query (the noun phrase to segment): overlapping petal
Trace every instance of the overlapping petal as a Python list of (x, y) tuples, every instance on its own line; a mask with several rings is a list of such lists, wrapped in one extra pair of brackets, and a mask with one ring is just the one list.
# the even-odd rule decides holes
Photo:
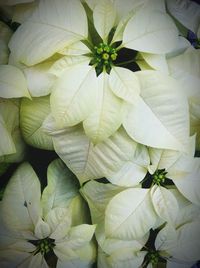
[(181, 92), (178, 83), (170, 77), (156, 71), (140, 71), (136, 73), (141, 85), (141, 96), (137, 102), (131, 107), (129, 112), (124, 120), (123, 125), (130, 136), (138, 142), (152, 147), (169, 149), (180, 150), (184, 150), (183, 144), (185, 140), (187, 140), (189, 136), (189, 117), (187, 100)]
[(79, 0), (69, 1), (61, 0), (56, 2), (52, 0), (50, 1), (42, 0), (29, 19), (23, 23), (15, 33), (10, 41), (9, 46), (15, 57), (21, 62), (29, 66), (36, 64), (48, 58), (60, 50), (78, 40), (87, 38), (87, 18), (83, 7)]

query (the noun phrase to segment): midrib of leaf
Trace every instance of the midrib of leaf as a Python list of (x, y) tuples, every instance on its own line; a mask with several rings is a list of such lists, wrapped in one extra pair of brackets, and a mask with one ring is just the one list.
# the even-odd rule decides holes
[(118, 229), (127, 221), (128, 221), (128, 220), (132, 215), (133, 217), (133, 215), (139, 208), (144, 201), (146, 197), (146, 195), (149, 193), (147, 192), (144, 198), (132, 212), (127, 216), (125, 220), (120, 223), (113, 231), (111, 234), (112, 235), (115, 231), (116, 233)]
[(34, 24), (38, 24), (43, 25), (49, 27), (51, 27), (57, 30), (59, 30), (70, 33), (74, 35), (79, 36), (85, 38), (85, 36), (83, 36), (68, 29), (66, 29), (60, 26), (51, 24), (46, 22), (36, 21), (31, 19), (30, 18), (29, 21), (26, 21), (30, 23), (30, 22)]
[(74, 99), (77, 95), (85, 82), (87, 79), (90, 73), (93, 69), (92, 67), (87, 73), (84, 79), (82, 80), (77, 89), (70, 102), (66, 108), (63, 114), (63, 117), (66, 117), (67, 114), (69, 109), (70, 109), (70, 107), (72, 104)]

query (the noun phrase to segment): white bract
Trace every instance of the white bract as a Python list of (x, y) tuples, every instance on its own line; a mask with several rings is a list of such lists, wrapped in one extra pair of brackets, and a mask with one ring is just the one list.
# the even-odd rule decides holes
[(171, 57), (167, 62), (169, 67), (170, 75), (174, 77), (178, 81), (181, 83), (182, 90), (187, 97), (189, 102), (189, 104), (191, 135), (196, 134), (196, 149), (200, 148), (200, 85), (200, 51), (194, 49), (190, 47), (184, 53), (180, 54), (175, 57)]
[(45, 97), (36, 98), (32, 98), (32, 100), (27, 99), (23, 98), (21, 102), (20, 113), (20, 125), (21, 131), (25, 140), (27, 144), (31, 144), (30, 145), (40, 149), (53, 150), (53, 145), (52, 138), (47, 135), (43, 132), (42, 125), (43, 122), (47, 115), (50, 113), (49, 96), (43, 96)]
[(158, 176), (158, 180), (159, 180), (159, 176), (163, 177), (163, 181), (159, 181), (160, 184), (165, 183), (166, 179), (167, 178), (171, 179), (181, 193), (188, 199), (192, 202), (198, 205), (200, 204), (200, 188), (199, 184), (200, 172), (200, 159), (194, 157), (195, 144), (194, 139), (196, 137), (191, 137), (188, 143), (189, 144), (184, 147), (188, 148), (188, 153), (182, 153), (174, 151), (169, 150), (165, 150), (155, 149), (150, 148), (149, 152), (152, 165), (149, 169), (150, 173), (155, 175), (157, 169)]
[(177, 214), (177, 218), (174, 227), (169, 224), (165, 225), (165, 227), (159, 231), (155, 241), (155, 246), (161, 256), (167, 257), (167, 267), (179, 267), (182, 263), (183, 267), (191, 267), (198, 260), (200, 251), (199, 250), (199, 233), (198, 229), (200, 216), (200, 212), (199, 207), (189, 202), (180, 195), (178, 191), (174, 191), (175, 196), (176, 195), (179, 206), (179, 210)]
[[(94, 146), (93, 144), (85, 134), (82, 126), (80, 125), (73, 127), (64, 128), (58, 129), (52, 116), (48, 116), (43, 124), (43, 128), (46, 133), (49, 134), (53, 141), (54, 148), (58, 155), (77, 176), (81, 184), (90, 179), (97, 179), (103, 177), (105, 177), (116, 185), (124, 185), (125, 175), (127, 179), (127, 183), (134, 185), (144, 178), (149, 164), (149, 156), (146, 147), (137, 143), (129, 137), (122, 127), (109, 138), (109, 139)], [(135, 173), (134, 179), (129, 177), (124, 171), (127, 171), (129, 167), (131, 167), (131, 171)]]
[(19, 125), (19, 115), (20, 103), (19, 99), (8, 99), (0, 98), (0, 131), (1, 135), (0, 144), (0, 163), (5, 162), (10, 163), (15, 162), (19, 162), (23, 160), (25, 152), (25, 145), (23, 140), (22, 137)]
[(81, 191), (88, 202), (90, 209), (93, 223), (98, 223), (96, 233), (97, 239), (101, 247), (105, 247), (108, 253), (109, 243), (112, 239), (123, 240), (139, 240), (146, 236), (151, 228), (156, 227), (157, 218), (158, 218), (151, 202), (149, 189), (133, 188), (127, 189), (123, 187), (116, 186), (109, 184), (103, 184), (92, 181), (86, 184)]
[[(147, 189), (131, 189), (125, 190), (121, 187), (116, 186), (109, 184), (104, 184), (93, 181), (85, 184), (81, 191), (88, 203), (90, 210), (93, 223), (98, 224), (95, 232), (99, 247), (98, 250), (98, 263), (99, 267), (120, 268), (133, 266), (139, 268), (143, 262), (149, 268), (158, 265), (161, 260), (167, 260), (167, 267), (177, 267), (174, 265), (182, 264), (189, 268), (195, 263), (199, 255), (199, 236), (197, 233), (199, 221), (200, 211), (199, 207), (186, 200), (175, 188), (170, 191), (176, 199), (179, 208), (176, 212), (176, 219), (174, 222), (174, 228), (170, 223), (164, 226), (162, 221), (156, 228), (159, 226), (160, 230), (155, 241), (155, 248), (148, 247), (146, 243), (150, 235), (149, 231), (142, 237), (135, 239), (132, 238), (130, 227), (140, 229), (144, 224), (140, 225), (136, 223), (142, 215), (145, 222), (149, 220), (146, 215), (150, 213), (148, 205), (141, 211), (141, 215), (136, 214), (135, 210), (128, 218), (124, 217), (120, 227), (124, 227), (124, 234), (127, 233), (128, 236), (124, 235), (120, 239), (120, 229), (114, 230), (115, 226), (120, 223), (121, 219), (132, 207), (138, 209), (139, 205), (135, 205), (137, 192), (143, 195), (141, 190), (148, 191)], [(110, 228), (113, 232), (111, 236), (106, 236), (106, 224), (110, 219), (114, 228)], [(125, 200), (129, 200), (129, 203), (125, 204)], [(123, 195), (120, 202), (117, 200)], [(154, 226), (149, 225), (149, 230)], [(193, 252), (190, 251), (190, 246), (193, 250)], [(129, 225), (123, 226), (129, 222)], [(139, 195), (138, 198), (143, 199)], [(192, 239), (188, 236), (192, 235)], [(129, 196), (126, 199), (125, 195)], [(109, 214), (107, 209), (110, 209)], [(189, 243), (186, 242), (188, 239)]]
[[(30, 66), (38, 63), (46, 59), (63, 48), (71, 44), (76, 41), (87, 38), (87, 20), (85, 12), (81, 4), (78, 0), (72, 1), (67, 1), (63, 0), (58, 2), (53, 1), (46, 1), (44, 0), (39, 2), (39, 5), (35, 9), (30, 18), (23, 23), (15, 33), (10, 41), (9, 46), (15, 58), (16, 58), (23, 63)], [(76, 20), (78, 16), (79, 20)]]
[(14, 98), (29, 97), (30, 99), (30, 95), (28, 91), (27, 86), (26, 80), (22, 71), (16, 67), (15, 66), (7, 65), (0, 65), (0, 85), (1, 89), (0, 93), (0, 97), (5, 98)]
[(57, 267), (74, 267), (74, 263), (79, 267), (90, 267), (95, 258), (95, 248), (91, 240), (95, 229), (95, 225), (89, 225), (81, 220), (86, 218), (81, 215), (87, 212), (81, 204), (83, 200), (77, 199), (78, 191), (74, 175), (72, 175), (60, 160), (56, 160), (49, 165), (47, 174), (48, 178), (48, 185), (43, 192), (42, 197), (39, 181), (32, 167), (27, 163), (22, 164), (10, 180), (6, 188), (1, 206), (1, 218), (2, 222), (1, 229), (0, 261), (1, 267), (6, 267), (10, 266), (15, 267), (49, 267), (46, 254), (53, 250), (58, 259)]

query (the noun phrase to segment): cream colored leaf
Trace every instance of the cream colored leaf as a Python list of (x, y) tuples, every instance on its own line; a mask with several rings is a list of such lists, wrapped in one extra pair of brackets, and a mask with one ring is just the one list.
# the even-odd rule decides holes
[(140, 86), (139, 81), (137, 77), (133, 72), (127, 69), (119, 67), (113, 67), (110, 74), (109, 78), (109, 82), (110, 88), (115, 95), (120, 98), (128, 102), (133, 103), (136, 101), (140, 92)]
[(125, 112), (125, 108), (122, 100), (114, 95), (110, 89), (108, 81), (109, 77), (107, 73), (103, 73), (97, 78), (98, 86), (97, 93), (98, 95), (94, 110), (91, 113), (83, 122), (83, 126), (86, 134), (91, 140), (95, 144), (102, 142), (112, 135), (120, 126)]
[(173, 225), (175, 222), (179, 209), (177, 201), (174, 195), (167, 189), (161, 186), (158, 186), (154, 185), (151, 189), (151, 196), (154, 207), (155, 210), (159, 217)]
[(162, 54), (161, 55), (155, 54), (153, 54), (141, 52), (141, 54), (145, 61), (154, 69), (162, 72), (166, 74), (170, 73), (169, 72), (167, 63), (166, 58), (166, 56)]
[(48, 167), (47, 172), (47, 185), (44, 190), (42, 194), (42, 198), (43, 212), (44, 218), (48, 213), (48, 212), (57, 207), (62, 208), (66, 208), (74, 197), (77, 195), (78, 191), (78, 185), (76, 177), (74, 176), (60, 159), (57, 159), (50, 163)]
[(21, 70), (13, 66), (9, 65), (1, 65), (0, 68), (0, 87), (1, 85), (0, 97), (7, 98), (15, 98), (26, 97), (30, 97), (30, 95), (27, 89), (27, 86), (25, 78)]
[(20, 116), (20, 124), (22, 133), (25, 140), (28, 144), (37, 148), (49, 150), (53, 150), (53, 147), (52, 138), (47, 135), (43, 132), (41, 127), (44, 120), (49, 113), (50, 112), (49, 97), (50, 96), (44, 96), (46, 97), (35, 98), (31, 99), (33, 100), (23, 99), (21, 103)]
[(74, 67), (75, 65), (83, 63), (83, 64), (88, 65), (89, 63), (88, 57), (84, 56), (72, 56), (68, 55), (70, 56), (65, 56), (59, 59), (53, 64), (48, 72), (51, 74), (56, 75), (58, 77), (62, 76), (62, 75), (65, 71), (70, 69)]
[(115, 25), (116, 15), (116, 11), (112, 3), (112, 1), (108, 0), (102, 0), (96, 4), (94, 8), (93, 13), (94, 25), (97, 31), (105, 43), (107, 41), (108, 35), (111, 30)]
[(67, 208), (55, 207), (57, 208), (52, 208), (47, 215), (46, 220), (49, 226), (51, 231), (50, 238), (58, 240), (62, 240), (63, 239), (67, 236), (71, 226), (71, 211)]
[(200, 202), (200, 186), (199, 182), (200, 174), (200, 162), (199, 158), (192, 158), (186, 157), (177, 162), (170, 170), (170, 174), (172, 179), (179, 191), (189, 200), (193, 203), (199, 206)]
[(23, 70), (27, 82), (27, 86), (30, 93), (32, 97), (36, 97), (45, 96), (51, 93), (51, 88), (55, 80), (55, 76), (52, 74), (48, 73), (48, 71), (50, 68), (52, 64), (52, 62), (45, 62), (40, 64), (39, 64), (32, 67), (26, 68)]
[(56, 131), (55, 124), (51, 118), (49, 122), (45, 121), (43, 126), (48, 132), (52, 137), (54, 145), (55, 150), (59, 156), (78, 178), (81, 184), (86, 181), (90, 179), (94, 179), (104, 177), (104, 176), (109, 178), (109, 176), (117, 171), (123, 166), (125, 162), (133, 158), (137, 147), (137, 143), (132, 140), (126, 133), (123, 128), (119, 129), (116, 133), (104, 142), (94, 146), (90, 140), (86, 136), (81, 125), (75, 127), (62, 129)]
[(65, 47), (81, 39), (87, 38), (87, 18), (83, 7), (79, 0), (68, 1), (62, 0), (58, 1), (50, 0), (44, 0), (39, 2), (39, 4), (34, 11), (30, 18), (22, 24), (14, 34), (9, 44), (9, 46), (12, 52), (19, 61), (29, 66), (36, 64), (48, 58)]
[(125, 119), (123, 125), (130, 136), (138, 142), (152, 147), (179, 150), (185, 150), (183, 145), (189, 137), (189, 129), (188, 106), (187, 100), (180, 90), (179, 85), (175, 80), (168, 76), (166, 76), (157, 71), (140, 71), (136, 72), (141, 84), (141, 96), (135, 105), (130, 106), (130, 110)]
[[(98, 92), (98, 88), (96, 74), (95, 70), (93, 67), (82, 64), (78, 64), (73, 67), (65, 72), (63, 74), (57, 82), (54, 87), (50, 99), (52, 113), (59, 127), (73, 126), (79, 123), (84, 120), (92, 113), (95, 108), (95, 105), (97, 101)], [(78, 79), (76, 78), (78, 74)]]
[(2, 211), (4, 220), (8, 228), (15, 232), (21, 232), (25, 230), (29, 230), (30, 232), (34, 230), (34, 226), (37, 222), (41, 214), (40, 201), (41, 192), (40, 188), (40, 184), (38, 179), (34, 171), (31, 166), (27, 163), (22, 163), (11, 178), (8, 184), (4, 193), (3, 201), (2, 206)]
[(149, 189), (132, 188), (125, 190), (113, 197), (107, 206), (105, 213), (105, 232), (107, 237), (116, 238), (126, 240), (137, 239), (143, 237), (154, 225), (156, 221), (157, 217), (155, 213), (154, 209), (150, 200)]
[[(87, 183), (80, 189), (81, 193), (84, 197), (88, 203), (89, 206), (93, 224), (98, 224), (104, 219), (105, 210), (110, 200), (117, 194), (123, 190), (123, 188), (115, 185), (109, 184), (100, 183), (96, 181), (91, 181)], [(98, 229), (98, 225), (97, 226)]]
[(175, 25), (170, 17), (166, 13), (157, 11), (153, 11), (147, 8), (143, 8), (132, 17), (129, 21), (124, 31), (123, 42), (124, 46), (138, 51), (149, 53), (157, 54), (161, 54), (169, 52), (176, 47), (178, 40), (178, 31)]
[(43, 239), (49, 236), (51, 231), (50, 228), (50, 226), (40, 218), (39, 219), (37, 223), (36, 223), (34, 232), (36, 237), (39, 239)]

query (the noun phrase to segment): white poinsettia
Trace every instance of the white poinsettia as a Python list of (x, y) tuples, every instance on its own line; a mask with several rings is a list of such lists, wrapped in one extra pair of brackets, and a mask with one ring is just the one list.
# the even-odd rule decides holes
[[(79, 125), (72, 127), (58, 129), (52, 116), (50, 114), (44, 122), (42, 127), (45, 133), (49, 134), (52, 139), (55, 151), (66, 164), (77, 176), (81, 184), (88, 180), (105, 177), (113, 183), (118, 185), (123, 184), (124, 176), (127, 176), (127, 182), (132, 186), (134, 182), (136, 184), (143, 179), (147, 171), (148, 166), (150, 163), (148, 152), (146, 147), (137, 143), (129, 137), (122, 127), (106, 141), (94, 145), (85, 134), (82, 126)], [(22, 117), (23, 122), (27, 121), (26, 116), (23, 112)], [(131, 172), (135, 173), (134, 179), (128, 176)], [(27, 122), (31, 129), (32, 122)], [(129, 174), (126, 173), (131, 166)], [(22, 124), (22, 129), (26, 125)], [(38, 109), (38, 113), (40, 113), (40, 109)], [(27, 114), (27, 118), (31, 116)], [(23, 103), (22, 108), (23, 110)]]
[[(99, 223), (99, 226), (97, 223), (96, 235), (99, 246), (98, 255), (98, 263), (99, 267), (119, 268), (126, 267), (141, 267), (141, 265), (147, 265), (148, 268), (151, 268), (156, 266), (161, 267), (167, 262), (167, 267), (181, 267), (180, 264), (188, 268), (198, 260), (199, 248), (199, 235), (197, 235), (197, 228), (199, 221), (200, 212), (199, 207), (186, 200), (177, 190), (173, 189), (172, 192), (178, 201), (179, 207), (174, 227), (169, 224), (163, 228), (158, 232), (159, 229), (155, 231), (154, 238), (148, 233), (146, 236), (138, 240), (125, 239), (121, 240), (114, 238), (106, 238), (105, 234), (104, 225), (105, 218), (104, 215), (106, 206), (108, 205), (111, 199), (120, 189), (115, 186), (100, 184), (98, 188), (93, 186), (94, 182), (90, 182), (83, 187), (82, 192), (88, 202), (91, 212), (92, 220)], [(152, 244), (156, 235), (155, 248)], [(195, 251), (190, 254), (190, 246)], [(150, 244), (146, 243), (149, 237), (151, 242)], [(192, 244), (185, 242), (187, 238)], [(143, 210), (143, 214), (146, 215), (146, 210)], [(125, 206), (121, 207), (121, 211), (123, 211)], [(193, 237), (189, 239), (189, 235), (193, 235)], [(99, 189), (94, 192), (94, 188)], [(194, 231), (191, 230), (193, 226)], [(182, 226), (186, 226), (183, 229)], [(197, 236), (195, 238), (195, 232)]]
[[(151, 38), (156, 38), (148, 35), (148, 30), (146, 26), (142, 24), (141, 30), (146, 39), (137, 41), (138, 47), (132, 46), (132, 39), (130, 42), (126, 40), (126, 35), (131, 35), (134, 31), (132, 25), (132, 21), (127, 22), (127, 26), (119, 31), (125, 34), (120, 36), (122, 43), (119, 47), (115, 43), (119, 37), (117, 28), (113, 38), (110, 42), (109, 39), (109, 34), (113, 27), (117, 26), (117, 9), (114, 3), (108, 0), (99, 2), (89, 3), (93, 10), (93, 20), (94, 26), (99, 36), (100, 43), (95, 43), (93, 48), (88, 52), (91, 56), (90, 60), (85, 56), (85, 63), (82, 56), (79, 63), (77, 57), (74, 59), (61, 59), (60, 64), (57, 63), (51, 71), (60, 77), (54, 87), (51, 97), (51, 105), (52, 113), (56, 120), (59, 127), (68, 126), (73, 126), (83, 121), (83, 126), (87, 136), (95, 143), (97, 143), (112, 135), (120, 126), (127, 111), (127, 105), (124, 110), (125, 104), (130, 103), (134, 106), (135, 113), (139, 112), (141, 102), (139, 97), (140, 89), (140, 81), (136, 74), (127, 69), (115, 65), (120, 49), (129, 48), (141, 51), (147, 51), (141, 46), (147, 43), (153, 46)], [(153, 17), (154, 13), (159, 13), (165, 22), (165, 13), (153, 8), (147, 5), (141, 8), (137, 8), (132, 18), (143, 21), (146, 16), (146, 10), (150, 10), (148, 15)], [(145, 144), (152, 143), (152, 141), (145, 141), (141, 134), (134, 133), (134, 139)], [(128, 122), (124, 124), (129, 134), (133, 136), (130, 127), (135, 124)], [(169, 142), (173, 148), (179, 145), (172, 142), (165, 132), (165, 141), (169, 138)], [(158, 36), (161, 31), (154, 25), (153, 28)], [(183, 106), (180, 111), (186, 111), (186, 105), (181, 101)], [(163, 49), (159, 52), (156, 46), (152, 51), (156, 51), (163, 54)], [(152, 115), (153, 118), (149, 119), (154, 124), (155, 115)], [(176, 36), (172, 29), (174, 40)], [(160, 116), (162, 112), (159, 111), (160, 114), (155, 116)], [(156, 72), (155, 76), (160, 76)], [(77, 75), (79, 79), (74, 79)], [(139, 128), (138, 133), (142, 133)], [(172, 22), (169, 22), (171, 28)], [(168, 47), (167, 51), (172, 49)], [(162, 146), (168, 146), (166, 143)], [(159, 133), (158, 136), (163, 135)]]
[(90, 210), (93, 224), (97, 224), (97, 227), (95, 233), (98, 244), (98, 267), (123, 267), (131, 267), (127, 265), (135, 265), (143, 263), (144, 253), (139, 252), (144, 246), (148, 239), (148, 233), (143, 237), (137, 240), (135, 239), (129, 239), (129, 240), (113, 237), (107, 237), (105, 233), (105, 211), (107, 206), (114, 196), (120, 193), (123, 189), (122, 187), (111, 185), (113, 184), (105, 184), (92, 181), (93, 182), (86, 183), (81, 190), (81, 192), (88, 203)]
[(200, 159), (194, 157), (195, 145), (194, 141), (195, 137), (192, 137), (188, 143), (188, 153), (182, 153), (174, 151), (168, 150), (163, 150), (150, 148), (149, 152), (150, 154), (151, 165), (148, 171), (153, 175), (153, 180), (158, 186), (162, 188), (162, 185), (165, 185), (167, 179), (171, 179), (180, 192), (188, 199), (192, 202), (198, 205), (200, 204), (200, 188), (199, 184), (200, 166)]
[(41, 197), (40, 183), (32, 167), (27, 162), (21, 165), (10, 180), (6, 188), (1, 205), (1, 215), (4, 226), (3, 231), (1, 228), (0, 261), (1, 267), (6, 267), (10, 266), (15, 267), (49, 267), (48, 253), (53, 252), (57, 258), (57, 267), (74, 267), (75, 264), (78, 267), (90, 267), (94, 261), (95, 257), (95, 248), (91, 240), (95, 229), (95, 225), (90, 225), (82, 222), (83, 216), (78, 217), (79, 214), (87, 213), (82, 205), (83, 200), (77, 199), (78, 191), (74, 175), (72, 175), (60, 160), (55, 160), (49, 165), (47, 173), (48, 179), (48, 184)]
[[(66, 69), (58, 79), (53, 88), (50, 101), (52, 113), (56, 120), (58, 127), (73, 126), (83, 121), (83, 126), (86, 134), (95, 144), (106, 139), (114, 133), (119, 128), (122, 123), (124, 115), (126, 111), (125, 103), (126, 101), (131, 102), (137, 101), (139, 90), (139, 83), (137, 78), (134, 73), (129, 70), (119, 67), (114, 67), (109, 75), (104, 71), (97, 77), (96, 71), (94, 66), (89, 66), (90, 59), (86, 57), (84, 62), (81, 56), (79, 61), (74, 64), (69, 63), (70, 67), (66, 66)], [(80, 79), (74, 79), (77, 75)]]
[(170, 224), (166, 224), (159, 232), (156, 238), (155, 243), (155, 247), (158, 252), (160, 256), (162, 256), (167, 259), (167, 268), (176, 267), (192, 267), (193, 264), (198, 261), (200, 252), (199, 249), (199, 236), (200, 212), (199, 207), (189, 202), (185, 199), (176, 191), (175, 194), (177, 198), (179, 205), (179, 210), (177, 214), (177, 218), (174, 228)]
[(6, 163), (19, 162), (23, 160), (25, 152), (25, 145), (23, 140), (22, 137), (19, 125), (19, 117), (20, 103), (19, 99), (5, 99), (0, 97), (0, 131), (1, 135), (0, 144), (0, 162), (2, 166), (2, 162)]
[(200, 66), (199, 62), (200, 58), (200, 51), (197, 49), (193, 49), (190, 47), (183, 53), (176, 56), (177, 57), (172, 57), (168, 59), (168, 64), (171, 77), (172, 76), (181, 83), (182, 90), (187, 97), (189, 102), (190, 114), (190, 125), (191, 129), (190, 130), (192, 135), (196, 133), (197, 137), (196, 138), (196, 148), (199, 149), (200, 147), (200, 127), (199, 129), (200, 123), (200, 86), (199, 88), (200, 80)]
[[(151, 103), (147, 103), (144, 96), (140, 100), (140, 78), (133, 72), (125, 68), (120, 67), (120, 54), (125, 49), (130, 49), (135, 54), (134, 50), (140, 51), (144, 53), (162, 54), (170, 52), (176, 45), (178, 38), (176, 26), (166, 13), (163, 1), (143, 1), (139, 4), (131, 3), (125, 7), (118, 1), (105, 0), (100, 2), (94, 1), (89, 1), (90, 10), (78, 1), (69, 2), (64, 0), (57, 3), (41, 0), (29, 19), (24, 22), (14, 35), (10, 43), (11, 55), (15, 60), (32, 67), (26, 68), (25, 75), (28, 80), (28, 87), (33, 96), (41, 96), (52, 92), (50, 101), (52, 113), (59, 128), (73, 126), (82, 122), (86, 135), (96, 144), (107, 139), (121, 126), (129, 109), (126, 104), (134, 105), (135, 116), (141, 115), (139, 119), (143, 120), (141, 108), (143, 101), (147, 104), (145, 108), (150, 115), (148, 119), (153, 124), (147, 129), (152, 132), (151, 137), (157, 135), (154, 141), (150, 138), (145, 141), (144, 136), (145, 129), (135, 131), (132, 126), (137, 124), (138, 120), (133, 124), (128, 117), (125, 121), (125, 127), (131, 137), (141, 143), (152, 146), (158, 140), (155, 146), (173, 149), (182, 149), (181, 142), (187, 135), (187, 120), (178, 120), (174, 126), (175, 118), (163, 118), (163, 111), (159, 108), (151, 114), (152, 106), (163, 106), (158, 98)], [(62, 57), (50, 68), (49, 73), (59, 77), (52, 86), (45, 70), (48, 70), (49, 66), (44, 70), (41, 62), (56, 54), (67, 56)], [(177, 92), (180, 105), (179, 113), (186, 119), (187, 106)], [(159, 77), (160, 83), (168, 84), (168, 77), (162, 77), (157, 73), (151, 75)], [(40, 72), (43, 83), (39, 86), (35, 78)], [(90, 21), (89, 34), (88, 38), (88, 28), (84, 6)], [(164, 112), (175, 116), (174, 107), (170, 107), (170, 111)], [(174, 83), (173, 90), (165, 89), (170, 94), (176, 90)], [(156, 124), (160, 131), (156, 131), (151, 127)], [(162, 100), (164, 93), (158, 85), (161, 96)], [(48, 39), (48, 50), (43, 48)], [(66, 19), (66, 12), (73, 14)], [(183, 130), (176, 134), (179, 127)], [(160, 142), (161, 136), (166, 137)], [(56, 20), (58, 13), (60, 20)], [(78, 16), (79, 20), (73, 21)], [(149, 80), (148, 74), (144, 74)], [(57, 7), (58, 12), (54, 12)]]
[(102, 249), (111, 250), (110, 242), (112, 242), (112, 239), (120, 241), (123, 240), (137, 240), (139, 241), (144, 237), (148, 236), (149, 230), (157, 227), (158, 217), (151, 202), (150, 192), (149, 189), (135, 188), (127, 188), (111, 185), (113, 184), (102, 184), (94, 181), (90, 181), (84, 186), (81, 191), (88, 203), (90, 208), (93, 223), (97, 223), (96, 236), (97, 240)]

